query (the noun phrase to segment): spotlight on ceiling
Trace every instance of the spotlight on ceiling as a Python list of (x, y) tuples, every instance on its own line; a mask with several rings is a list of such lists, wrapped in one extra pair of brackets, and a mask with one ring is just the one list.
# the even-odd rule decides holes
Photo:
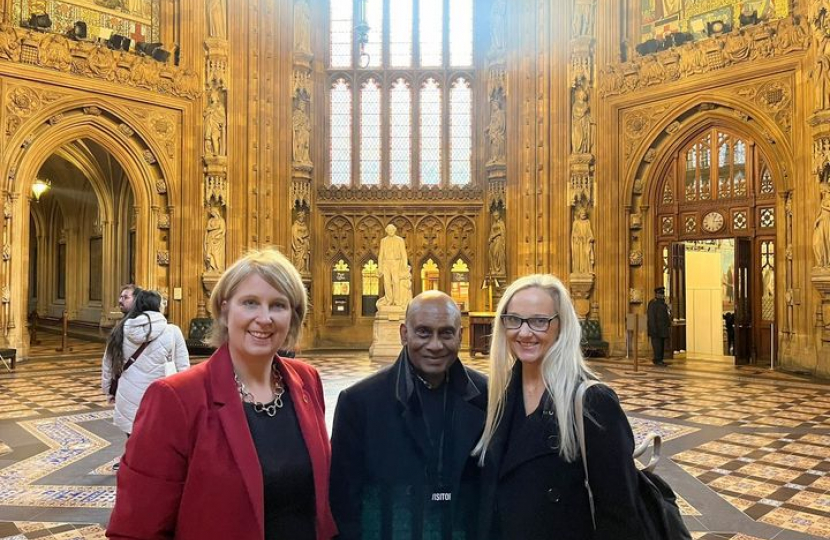
[(40, 14), (31, 14), (29, 20), (21, 22), (21, 26), (34, 30), (39, 31), (45, 31), (51, 27), (52, 23), (50, 16), (46, 13)]
[(143, 56), (152, 56), (153, 52), (158, 48), (162, 47), (163, 44), (159, 42), (137, 42), (135, 48), (137, 53)]
[(121, 35), (113, 33), (107, 41), (106, 40), (107, 47), (113, 50), (120, 50), (129, 51), (131, 43), (131, 39)]
[(71, 39), (76, 40), (82, 40), (86, 39), (88, 35), (87, 28), (87, 24), (83, 21), (76, 21), (71, 29), (67, 31), (66, 36)]
[(707, 33), (709, 37), (722, 35), (731, 31), (731, 26), (723, 21), (721, 20), (714, 20), (716, 21), (707, 22)]
[(753, 25), (758, 24), (759, 20), (757, 9), (750, 12), (748, 9), (744, 9), (739, 16), (739, 20), (741, 27)]

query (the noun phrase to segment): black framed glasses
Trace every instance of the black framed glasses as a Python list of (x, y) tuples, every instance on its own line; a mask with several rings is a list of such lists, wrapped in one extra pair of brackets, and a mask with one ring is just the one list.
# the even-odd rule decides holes
[(526, 323), (531, 330), (539, 332), (546, 332), (549, 328), (552, 321), (559, 318), (558, 314), (551, 317), (538, 317), (540, 316), (524, 318), (515, 315), (505, 314), (500, 317), (505, 329), (514, 330), (521, 328), (522, 324)]

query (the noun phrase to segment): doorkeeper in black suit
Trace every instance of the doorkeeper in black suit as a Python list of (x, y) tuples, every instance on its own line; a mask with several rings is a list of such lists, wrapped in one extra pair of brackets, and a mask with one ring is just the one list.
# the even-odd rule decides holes
[(406, 539), (477, 540), (476, 527), (479, 493), (479, 469), (470, 455), (483, 430), (487, 403), (486, 377), (463, 366), (457, 357), (461, 341), (461, 314), (453, 299), (438, 291), (427, 291), (414, 298), (408, 306), (405, 321), (400, 327), (400, 337), (404, 347), (395, 363), (342, 392), (336, 408), (332, 434), (332, 459), (330, 500), (342, 540), (391, 540)]
[(658, 366), (664, 366), (668, 365), (664, 361), (664, 346), (666, 338), (670, 337), (671, 319), (670, 311), (665, 299), (665, 287), (658, 287), (654, 289), (655, 294), (655, 298), (650, 301), (647, 308), (647, 318), (648, 334), (650, 338), (653, 351), (653, 363)]

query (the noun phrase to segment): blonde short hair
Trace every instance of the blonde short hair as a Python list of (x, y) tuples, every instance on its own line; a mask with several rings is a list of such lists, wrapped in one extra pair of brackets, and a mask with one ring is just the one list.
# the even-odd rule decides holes
[(288, 298), (292, 311), (291, 324), (282, 349), (293, 349), (300, 340), (302, 324), (308, 309), (307, 293), (299, 273), (290, 261), (277, 249), (254, 250), (245, 254), (223, 273), (213, 290), (210, 299), (210, 307), (213, 318), (213, 324), (206, 342), (217, 348), (228, 342), (228, 327), (223, 312), (223, 304), (231, 299), (241, 283), (250, 276), (255, 274)]

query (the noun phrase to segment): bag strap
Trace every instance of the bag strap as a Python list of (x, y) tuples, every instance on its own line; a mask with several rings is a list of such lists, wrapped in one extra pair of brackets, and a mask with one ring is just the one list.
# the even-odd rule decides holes
[(130, 367), (133, 365), (143, 352), (150, 343), (150, 341), (146, 341), (140, 345), (138, 349), (134, 352), (125, 364), (122, 370), (122, 374)]
[[(594, 530), (596, 530), (596, 524), (595, 505), (592, 490), (589, 483), (587, 457), (584, 427), (584, 396), (589, 388), (602, 382), (594, 380), (584, 380), (577, 389), (574, 400), (574, 411), (576, 427), (576, 433), (579, 444), (585, 477), (585, 486), (588, 493), (589, 503)], [(632, 459), (637, 458), (644, 454), (650, 444), (654, 442), (652, 457), (644, 469), (652, 473), (661, 456), (662, 438), (658, 433), (650, 432), (646, 436), (642, 443), (633, 451)]]
[(589, 504), (592, 519), (593, 529), (596, 530), (596, 520), (594, 499), (589, 480), (586, 447), (584, 428), (584, 397), (588, 388), (601, 383), (595, 380), (585, 380), (578, 386), (574, 399), (574, 412), (576, 428), (576, 435), (579, 443), (585, 478), (584, 483), (588, 494)]

